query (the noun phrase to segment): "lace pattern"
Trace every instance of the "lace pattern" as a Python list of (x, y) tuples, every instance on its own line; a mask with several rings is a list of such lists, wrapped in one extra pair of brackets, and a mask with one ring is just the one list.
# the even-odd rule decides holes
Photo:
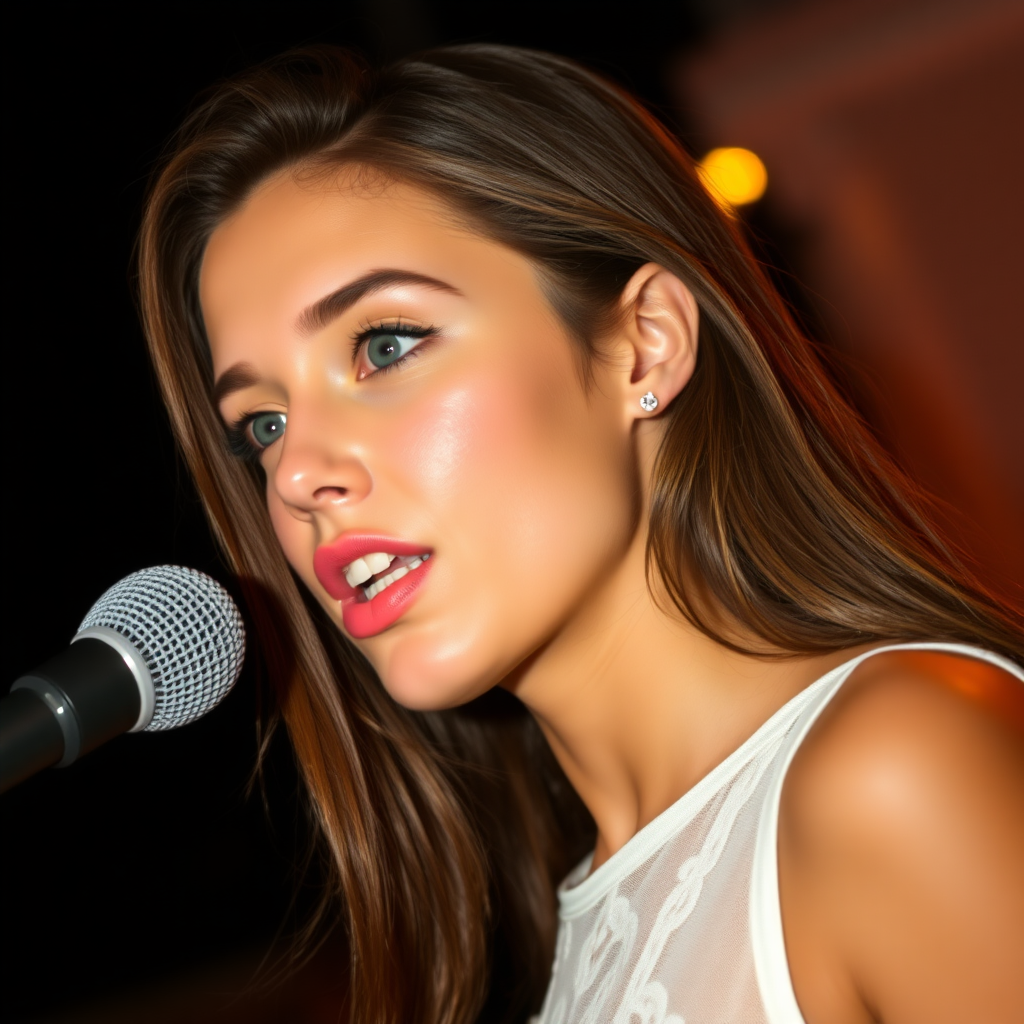
[[(890, 647), (860, 655), (824, 676), (790, 701), (721, 764), (588, 877), (590, 858), (579, 865), (559, 888), (560, 925), (550, 985), (537, 1024), (735, 1024), (802, 1024), (786, 965), (779, 907), (775, 851), (779, 798), (788, 763), (817, 717), (859, 662)], [(906, 644), (893, 647), (944, 650), (988, 660), (1024, 679), (1019, 668), (987, 652), (950, 644)]]

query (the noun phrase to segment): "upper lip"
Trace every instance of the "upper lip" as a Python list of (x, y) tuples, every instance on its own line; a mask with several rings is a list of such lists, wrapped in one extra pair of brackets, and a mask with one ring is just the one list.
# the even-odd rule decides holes
[(349, 585), (344, 575), (344, 568), (356, 559), (373, 552), (384, 552), (399, 556), (433, 553), (429, 546), (400, 540), (386, 535), (351, 531), (343, 534), (330, 543), (319, 546), (314, 555), (314, 571), (320, 583), (334, 599), (343, 601), (357, 596), (358, 589)]

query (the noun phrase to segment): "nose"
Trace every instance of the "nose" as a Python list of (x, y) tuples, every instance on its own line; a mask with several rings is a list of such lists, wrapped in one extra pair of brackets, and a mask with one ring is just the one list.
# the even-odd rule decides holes
[(285, 436), (280, 439), (281, 452), (268, 482), (290, 513), (302, 519), (365, 500), (372, 489), (372, 478), (351, 437), (347, 438), (337, 425), (289, 414)]

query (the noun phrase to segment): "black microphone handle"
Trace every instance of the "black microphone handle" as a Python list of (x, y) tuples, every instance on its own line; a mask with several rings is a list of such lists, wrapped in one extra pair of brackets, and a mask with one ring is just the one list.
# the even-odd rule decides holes
[(36, 773), (57, 763), (63, 756), (65, 745), (64, 735), (52, 709), (39, 694), (29, 689), (20, 689), (0, 700), (0, 793)]
[(0, 793), (47, 767), (67, 765), (110, 739), (131, 729), (137, 723), (141, 708), (140, 686), (121, 653), (109, 644), (92, 637), (84, 637), (15, 682), (10, 695), (0, 701)]

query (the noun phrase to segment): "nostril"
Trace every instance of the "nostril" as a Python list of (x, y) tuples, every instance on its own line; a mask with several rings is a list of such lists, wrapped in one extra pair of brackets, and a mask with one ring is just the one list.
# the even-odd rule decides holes
[(313, 495), (314, 500), (319, 503), (335, 503), (344, 499), (348, 492), (348, 488), (331, 486), (325, 486), (317, 489)]

